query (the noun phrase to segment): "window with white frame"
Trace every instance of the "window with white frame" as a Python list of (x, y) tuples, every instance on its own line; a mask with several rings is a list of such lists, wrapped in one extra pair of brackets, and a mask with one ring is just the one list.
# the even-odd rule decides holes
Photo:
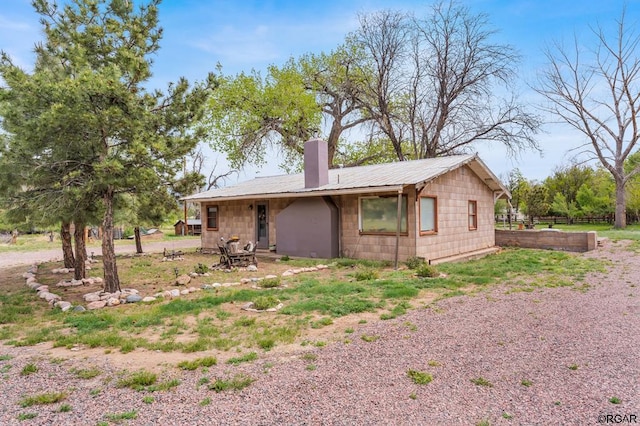
[(437, 232), (437, 198), (432, 196), (421, 196), (420, 199), (420, 203), (419, 207), (420, 213), (420, 234), (432, 234)]

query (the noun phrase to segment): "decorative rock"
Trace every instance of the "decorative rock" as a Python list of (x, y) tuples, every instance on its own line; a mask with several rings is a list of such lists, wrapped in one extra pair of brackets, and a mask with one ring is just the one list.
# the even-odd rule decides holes
[(195, 272), (192, 272), (188, 275), (192, 278), (196, 278), (200, 275), (199, 274)]
[(277, 275), (273, 275), (269, 274), (271, 275), (267, 275), (263, 278), (266, 279), (276, 279), (278, 278)]
[(82, 312), (86, 311), (86, 308), (80, 305), (78, 305), (73, 308), (74, 313), (75, 312)]
[(127, 296), (126, 297), (125, 299), (127, 303), (134, 303), (142, 301), (143, 299), (140, 295), (136, 294), (131, 294)]
[(107, 300), (107, 306), (116, 306), (121, 304), (120, 299), (112, 297)]
[(170, 297), (179, 297), (180, 295), (180, 291), (178, 289), (174, 289), (169, 291), (170, 295)]
[(246, 284), (252, 282), (252, 279), (248, 278), (242, 278), (240, 281), (241, 284)]
[(102, 284), (103, 282), (103, 278), (99, 277), (93, 277), (94, 282), (97, 284)]
[(186, 285), (191, 282), (191, 277), (188, 275), (182, 275), (178, 277), (175, 282), (175, 285)]
[(96, 284), (94, 278), (85, 278), (81, 280), (83, 284), (90, 285)]
[(247, 266), (246, 270), (250, 272), (254, 272), (259, 270), (258, 269), (256, 265), (251, 265)]
[(100, 296), (94, 293), (90, 293), (83, 296), (84, 300), (87, 302), (93, 302), (100, 301)]
[(192, 293), (198, 291), (199, 289), (195, 287), (189, 287), (189, 289), (188, 289), (190, 293)]
[(281, 275), (282, 277), (286, 277), (296, 275), (290, 270), (286, 270), (288, 271), (284, 271)]
[(201, 287), (201, 289), (205, 290), (209, 290), (213, 288), (214, 287), (210, 284), (203, 284)]
[(31, 277), (35, 277), (36, 276), (32, 273), (30, 272), (26, 272), (22, 274), (22, 278), (23, 278), (27, 279)]
[(47, 285), (41, 285), (36, 288), (37, 293), (38, 292), (47, 292), (49, 290), (49, 286)]
[(26, 279), (26, 283), (27, 285), (33, 282), (36, 282), (37, 281), (35, 277), (33, 276), (31, 276)]
[(208, 272), (206, 272), (202, 274), (202, 276), (207, 277), (211, 276), (212, 275)]
[(142, 302), (151, 302), (157, 300), (156, 297), (147, 296), (141, 299)]
[(59, 308), (63, 311), (65, 311), (69, 310), (72, 306), (70, 302), (66, 301), (58, 301), (53, 305), (58, 308)]
[(90, 303), (87, 305), (87, 309), (91, 310), (98, 309), (105, 307), (107, 304), (107, 302), (102, 300), (98, 300), (100, 301), (95, 301)]
[(28, 287), (35, 291), (38, 288), (42, 286), (42, 284), (37, 282), (33, 282), (29, 284), (28, 283)]
[(125, 288), (121, 290), (123, 293), (132, 294), (139, 294), (139, 291), (137, 289), (129, 288)]
[(189, 290), (188, 289), (184, 289), (180, 291), (181, 296), (182, 295), (185, 295), (189, 294)]
[[(55, 294), (47, 292), (42, 292), (44, 293), (40, 293), (40, 297), (45, 299), (46, 301), (50, 302), (54, 301), (61, 300), (61, 297)], [(44, 298), (43, 296), (44, 294)]]
[(72, 279), (70, 283), (71, 283), (72, 286), (76, 286), (84, 284), (83, 281), (84, 280), (78, 280)]
[(212, 287), (217, 288), (217, 287), (221, 287), (222, 285), (221, 283), (215, 282), (217, 283), (213, 283), (212, 286)]

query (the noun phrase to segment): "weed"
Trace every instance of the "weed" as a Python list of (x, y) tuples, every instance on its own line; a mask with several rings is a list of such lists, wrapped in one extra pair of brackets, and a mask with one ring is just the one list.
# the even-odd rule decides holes
[(133, 420), (137, 418), (137, 413), (136, 409), (131, 411), (120, 413), (114, 413), (106, 414), (105, 416), (108, 420), (112, 422), (119, 423), (123, 420)]
[(256, 318), (245, 316), (241, 318), (233, 322), (235, 326), (245, 327), (249, 327), (255, 325), (256, 321)]
[(378, 271), (374, 269), (370, 268), (366, 268), (355, 272), (354, 277), (357, 281), (368, 281), (376, 279), (379, 277)]
[(93, 368), (83, 369), (72, 369), (71, 371), (76, 377), (84, 379), (90, 379), (96, 377), (101, 374), (101, 372), (98, 368), (92, 367)]
[(152, 396), (144, 396), (142, 400), (143, 403), (148, 404), (152, 404), (155, 400), (156, 399)]
[(333, 320), (329, 317), (324, 317), (319, 320), (311, 323), (311, 328), (316, 329), (317, 329), (333, 324)]
[(425, 263), (416, 268), (416, 275), (421, 278), (434, 278), (439, 276), (440, 274), (438, 270), (433, 266), (426, 263)]
[(20, 413), (17, 417), (18, 420), (21, 421), (32, 419), (37, 417), (39, 415), (36, 413)]
[(432, 367), (436, 367), (441, 366), (441, 363), (435, 360), (430, 360), (429, 362), (428, 360), (428, 365)]
[(240, 374), (230, 379), (223, 379), (217, 378), (209, 387), (210, 390), (214, 390), (216, 392), (221, 392), (229, 390), (239, 390), (243, 389), (253, 383), (256, 380), (248, 376)]
[(89, 392), (90, 396), (95, 397), (99, 395), (102, 391), (101, 389), (93, 389)]
[(479, 386), (493, 387), (493, 384), (486, 379), (482, 378), (484, 377), (479, 377), (477, 378), (471, 379), (471, 382)]
[(282, 261), (286, 262), (290, 260), (290, 257), (288, 255), (284, 255), (280, 257), (280, 261)]
[(475, 426), (490, 426), (490, 424), (489, 420), (484, 419), (475, 424), (477, 425)]
[(314, 361), (317, 359), (317, 355), (313, 353), (306, 353), (302, 355), (301, 358), (302, 359), (306, 361)]
[(418, 269), (421, 265), (425, 264), (425, 259), (421, 257), (417, 257), (413, 256), (415, 257), (410, 257), (406, 260), (405, 265), (410, 269)]
[(614, 396), (609, 399), (609, 402), (613, 404), (619, 404), (621, 403), (621, 399), (617, 397)]
[(410, 370), (407, 371), (407, 376), (416, 384), (424, 385), (430, 383), (433, 379), (432, 375), (428, 373), (410, 369)]
[(502, 417), (505, 419), (509, 420), (513, 418), (513, 415), (510, 414), (506, 412), (503, 412)]
[(209, 267), (201, 263), (198, 263), (196, 267), (195, 265), (194, 271), (195, 273), (202, 274), (209, 272)]
[(59, 410), (58, 411), (63, 413), (66, 412), (70, 412), (72, 411), (72, 407), (68, 404), (62, 404), (59, 408)]
[(568, 368), (571, 370), (575, 370), (574, 371), (578, 369), (579, 367), (578, 365), (574, 363), (575, 364), (571, 364)]
[(274, 288), (279, 287), (281, 283), (279, 277), (275, 277), (277, 278), (273, 278), (263, 279), (258, 282), (258, 286), (262, 288)]
[(262, 311), (260, 310), (265, 310), (276, 307), (280, 302), (275, 296), (271, 295), (267, 295), (265, 296), (260, 296), (254, 299), (253, 303), (253, 307), (257, 310)]
[(373, 335), (367, 335), (363, 334), (361, 337), (362, 340), (366, 342), (374, 342), (378, 340), (379, 338), (379, 336)]
[(276, 342), (273, 338), (264, 338), (258, 340), (257, 343), (260, 348), (266, 351), (267, 351), (271, 349), (275, 346)]
[(34, 364), (28, 363), (30, 364), (25, 365), (22, 370), (21, 369), (20, 375), (25, 376), (35, 373), (38, 371), (38, 367)]
[(314, 364), (308, 364), (305, 368), (307, 369), (305, 370), (311, 371), (315, 371), (317, 368), (318, 367)]
[(0, 361), (4, 361), (11, 360), (13, 357), (10, 355), (0, 355)]
[(219, 320), (223, 321), (227, 319), (231, 316), (231, 313), (228, 312), (223, 310), (217, 310), (215, 315)]
[(250, 353), (243, 355), (243, 356), (231, 358), (226, 361), (227, 364), (238, 365), (245, 362), (250, 362), (256, 360), (258, 357), (256, 352), (250, 352)]
[(366, 324), (367, 322), (368, 321), (364, 319), (360, 319), (362, 320), (359, 320), (358, 324)]
[(129, 377), (121, 378), (118, 382), (116, 386), (122, 388), (127, 387), (139, 391), (143, 390), (147, 387), (155, 384), (157, 380), (157, 376), (155, 373), (149, 372), (145, 370), (141, 370), (134, 373)]
[(528, 387), (532, 385), (533, 383), (532, 381), (525, 379), (524, 378), (521, 382), (521, 386), (522, 385), (526, 387)]
[(414, 392), (410, 394), (409, 397), (410, 399), (415, 400), (417, 399), (417, 396), (415, 392)]
[(20, 407), (29, 407), (35, 405), (40, 405), (51, 404), (59, 402), (67, 398), (67, 393), (63, 392), (51, 392), (25, 397), (20, 402)]
[(318, 347), (322, 347), (326, 346), (326, 342), (324, 341), (317, 341), (313, 343), (314, 345), (314, 346)]
[(188, 360), (182, 361), (178, 363), (178, 367), (184, 370), (195, 370), (201, 366), (205, 367), (209, 367), (217, 364), (217, 359), (214, 357), (209, 356), (209, 357), (200, 358), (189, 361)]
[(354, 329), (352, 328), (348, 328), (343, 331), (347, 334), (352, 334), (354, 331)]
[(207, 406), (211, 404), (211, 398), (209, 397), (207, 397), (205, 398), (199, 402), (199, 405), (205, 407), (203, 406)]

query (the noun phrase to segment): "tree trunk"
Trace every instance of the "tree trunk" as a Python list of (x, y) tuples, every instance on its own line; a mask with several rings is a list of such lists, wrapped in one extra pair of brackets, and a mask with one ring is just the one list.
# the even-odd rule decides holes
[(121, 290), (117, 270), (115, 251), (113, 239), (113, 202), (114, 194), (111, 188), (103, 195), (103, 201), (105, 209), (102, 225), (103, 229), (102, 244), (102, 250), (104, 274), (104, 292), (114, 293)]
[(74, 277), (77, 281), (86, 278), (86, 266), (85, 262), (87, 257), (86, 255), (85, 232), (85, 224), (81, 222), (75, 222), (74, 236), (75, 250)]
[(615, 216), (615, 220), (614, 229), (622, 229), (626, 228), (626, 195), (625, 186), (622, 180), (614, 176), (616, 189)]
[(74, 268), (75, 262), (72, 245), (70, 227), (70, 223), (66, 222), (63, 222), (61, 228), (61, 237), (63, 253), (64, 263), (65, 268)]
[(143, 253), (142, 246), (141, 242), (140, 229), (137, 225), (134, 229), (135, 242), (136, 248), (136, 252), (139, 254)]

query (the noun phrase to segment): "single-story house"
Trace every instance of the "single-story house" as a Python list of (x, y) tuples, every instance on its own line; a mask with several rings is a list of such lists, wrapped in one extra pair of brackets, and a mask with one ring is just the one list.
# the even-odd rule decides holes
[(242, 243), (255, 240), (259, 249), (275, 249), (278, 254), (296, 256), (326, 258), (342, 257), (402, 261), (415, 256), (430, 261), (441, 261), (452, 257), (482, 252), (495, 247), (494, 205), (497, 198), (510, 198), (510, 192), (476, 155), (459, 155), (428, 159), (334, 169), (328, 169), (327, 143), (314, 138), (305, 144), (304, 173), (257, 178), (231, 186), (212, 190), (185, 197), (187, 201), (200, 203), (202, 219), (205, 223), (201, 236), (203, 249), (215, 249), (220, 238), (239, 237)]
[(202, 229), (201, 219), (187, 219), (187, 224), (185, 229), (185, 222), (182, 220), (178, 220), (174, 225), (175, 235), (201, 235)]

